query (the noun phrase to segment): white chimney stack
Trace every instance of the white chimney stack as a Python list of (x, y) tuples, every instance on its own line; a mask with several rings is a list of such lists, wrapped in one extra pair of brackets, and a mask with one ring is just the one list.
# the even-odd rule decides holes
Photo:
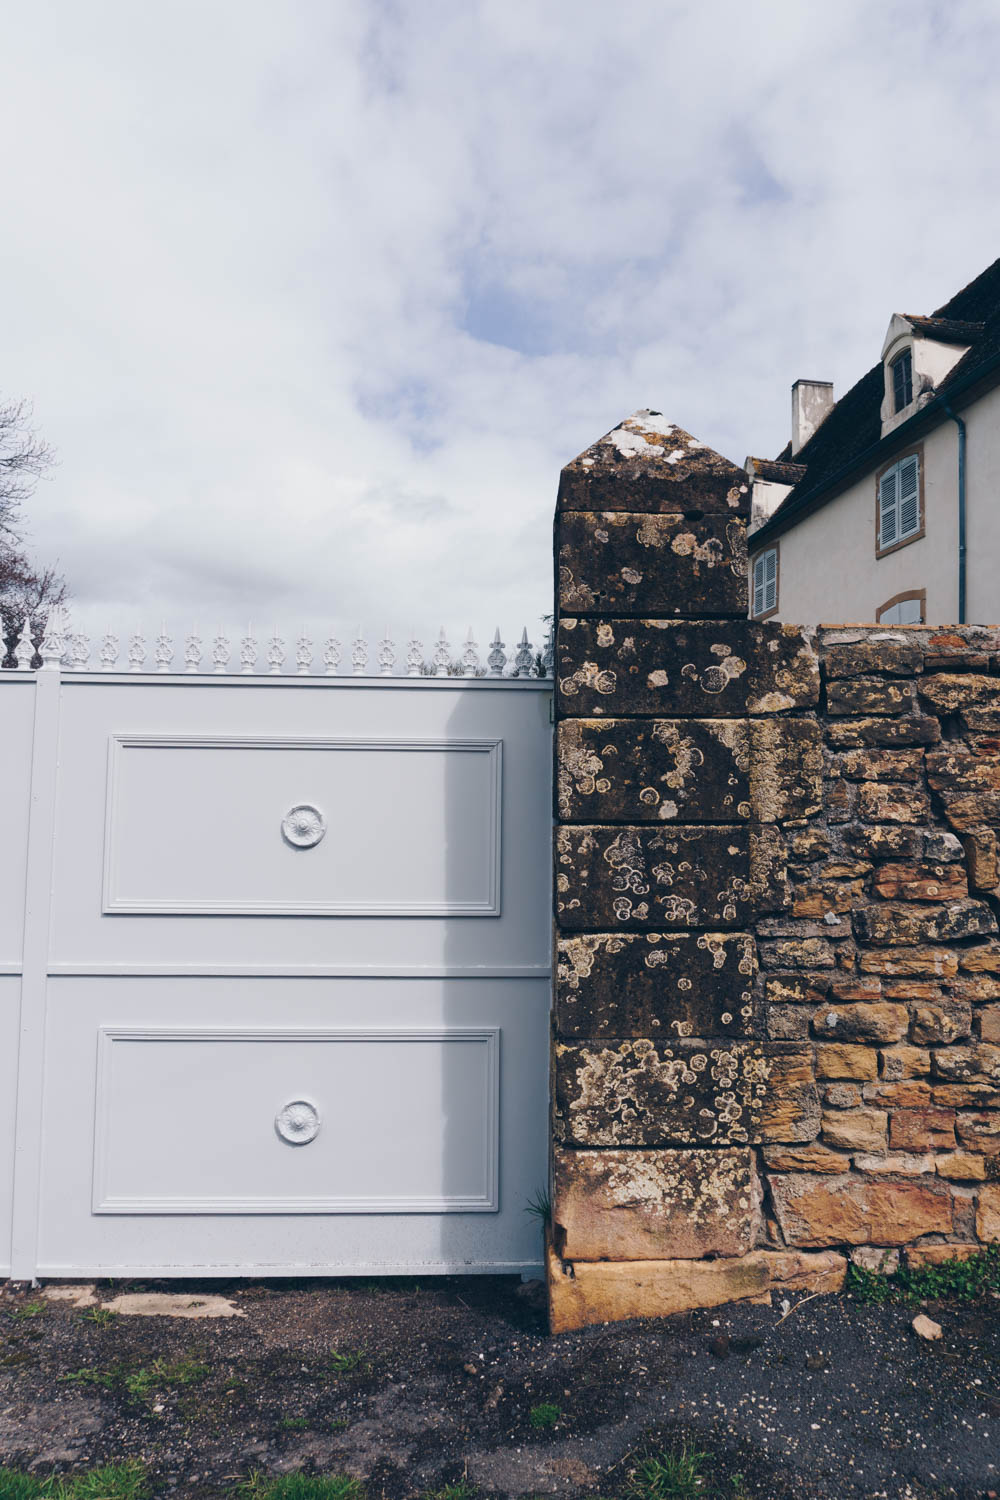
[(834, 405), (833, 382), (797, 380), (792, 387), (792, 410), (791, 455), (796, 455), (821, 425)]

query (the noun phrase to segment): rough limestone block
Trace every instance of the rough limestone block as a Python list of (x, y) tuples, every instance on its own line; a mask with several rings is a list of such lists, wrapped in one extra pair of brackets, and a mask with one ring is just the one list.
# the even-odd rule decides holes
[(743, 518), (712, 514), (695, 520), (680, 514), (636, 514), (565, 511), (557, 517), (556, 534), (559, 601), (562, 612), (579, 614), (745, 617), (748, 611), (747, 528)]
[(896, 747), (934, 745), (941, 741), (941, 727), (938, 719), (928, 715), (909, 715), (901, 719), (866, 717), (836, 720), (826, 725), (826, 741), (833, 750), (869, 747)]
[(849, 1044), (823, 1044), (816, 1047), (816, 1075), (822, 1079), (847, 1080), (874, 1080), (878, 1075), (878, 1054), (869, 1047)]
[(880, 866), (873, 882), (873, 888), (880, 897), (889, 900), (929, 901), (948, 901), (968, 897), (968, 882), (964, 866), (961, 862), (934, 863), (930, 861), (915, 861), (907, 863), (890, 863)]
[(956, 1120), (956, 1133), (962, 1145), (971, 1151), (990, 1157), (1000, 1156), (1000, 1109), (960, 1113)]
[(762, 1142), (786, 1144), (810, 1142), (819, 1134), (821, 1120), (820, 1100), (815, 1078), (812, 1052), (808, 1049), (779, 1051), (769, 1046), (767, 1089), (762, 1099), (758, 1132)]
[(560, 479), (557, 506), (560, 511), (618, 511), (644, 513), (700, 512), (747, 518), (750, 512), (750, 489), (746, 473), (664, 418), (661, 412), (638, 410), (564, 467)]
[(862, 972), (895, 977), (925, 977), (950, 978), (957, 975), (959, 962), (957, 953), (950, 949), (946, 949), (921, 946), (907, 949), (890, 949), (886, 951), (864, 951), (859, 956), (859, 964)]
[(840, 1244), (904, 1245), (926, 1234), (950, 1234), (953, 1227), (951, 1194), (946, 1185), (919, 1181), (893, 1182), (852, 1175), (839, 1178), (791, 1174), (770, 1176), (769, 1180), (774, 1208), (788, 1244), (812, 1248)]
[(750, 1143), (756, 1136), (762, 1100), (767, 1092), (768, 1064), (760, 1047), (749, 1042), (709, 1043), (632, 1040), (615, 1043), (556, 1043), (554, 1047), (554, 1130), (557, 1141), (580, 1146), (732, 1145)]
[(927, 794), (921, 788), (891, 783), (863, 782), (858, 789), (858, 816), (867, 822), (913, 824), (926, 822), (930, 812), (930, 802)]
[(746, 926), (755, 915), (779, 909), (786, 900), (784, 846), (779, 831), (766, 827), (631, 827), (562, 826), (556, 834), (556, 922), (565, 931), (660, 928)]
[(644, 719), (563, 719), (557, 730), (557, 809), (561, 821), (620, 822), (776, 821), (810, 816), (820, 810), (822, 799), (822, 746), (819, 725), (813, 720), (648, 720)]
[(1000, 823), (1000, 757), (994, 752), (977, 754), (962, 750), (944, 748), (926, 753), (928, 785), (941, 796), (947, 820), (951, 827), (960, 832), (970, 831), (979, 825)]
[(877, 674), (887, 676), (911, 676), (922, 670), (923, 652), (917, 643), (887, 640), (883, 636), (844, 643), (822, 643), (821, 656), (824, 673), (829, 679), (853, 678), (866, 674)]
[(891, 1116), (889, 1144), (895, 1150), (918, 1152), (953, 1149), (955, 1142), (955, 1111), (946, 1108), (932, 1107), (896, 1110)]
[(738, 1258), (581, 1263), (565, 1263), (549, 1250), (547, 1272), (551, 1331), (556, 1334), (594, 1324), (644, 1317), (663, 1317), (697, 1308), (709, 1308), (736, 1301), (767, 1299), (772, 1291), (836, 1292), (842, 1289), (846, 1273), (847, 1258), (829, 1251), (818, 1254), (757, 1250)]
[(825, 1040), (894, 1043), (906, 1039), (910, 1019), (907, 1007), (901, 1004), (881, 1002), (865, 1003), (834, 1003), (820, 1007), (815, 1016), (814, 1027), (816, 1034)]
[(765, 1165), (771, 1170), (777, 1172), (812, 1172), (825, 1174), (842, 1175), (850, 1169), (850, 1158), (842, 1153), (816, 1142), (802, 1145), (783, 1145), (765, 1146), (763, 1152)]
[(914, 703), (912, 683), (904, 681), (896, 681), (873, 677), (859, 677), (827, 683), (827, 711), (832, 716), (893, 716), (906, 713)]
[(822, 1120), (822, 1137), (827, 1144), (849, 1151), (877, 1153), (886, 1150), (888, 1117), (887, 1112), (874, 1109), (851, 1109), (823, 1114)]
[(918, 683), (918, 690), (921, 698), (930, 704), (937, 714), (947, 714), (969, 708), (995, 708), (1000, 706), (1000, 681), (995, 677), (966, 674), (951, 674), (941, 673), (924, 676)]
[(938, 1175), (948, 1180), (963, 1181), (984, 1181), (987, 1176), (987, 1160), (982, 1156), (963, 1151), (954, 1151), (936, 1156), (935, 1163)]
[(554, 1012), (556, 1034), (568, 1038), (744, 1037), (753, 1033), (755, 1015), (753, 983), (757, 968), (754, 939), (745, 934), (650, 934), (583, 934), (558, 938)]
[(985, 1006), (979, 1013), (979, 1024), (981, 1040), (992, 1044), (1000, 1044), (1000, 1004)]
[(990, 828), (974, 828), (963, 834), (962, 839), (970, 883), (973, 889), (979, 891), (994, 891), (1000, 883), (1000, 854), (996, 832)]
[(959, 1081), (977, 1080), (1000, 1081), (1000, 1048), (991, 1044), (981, 1043), (977, 1045), (938, 1048), (933, 1052), (932, 1069), (935, 1077)]
[(555, 664), (557, 708), (562, 715), (582, 716), (675, 715), (740, 717), (814, 705), (818, 700), (819, 678), (815, 648), (810, 633), (800, 627), (733, 619), (720, 622), (562, 618), (559, 623)]
[(759, 1200), (753, 1152), (747, 1149), (693, 1150), (569, 1150), (556, 1149), (553, 1160), (553, 1236), (562, 1258), (570, 1260), (643, 1260), (667, 1258), (696, 1259), (707, 1255), (740, 1256), (752, 1248), (758, 1225)]
[(856, 935), (864, 941), (880, 945), (902, 946), (918, 943), (956, 940), (994, 933), (997, 929), (996, 917), (985, 903), (969, 899), (958, 899), (945, 904), (933, 906), (911, 906), (891, 904), (861, 907), (854, 912), (853, 923)]
[(941, 1265), (953, 1260), (964, 1260), (982, 1253), (982, 1246), (977, 1243), (947, 1243), (906, 1247), (905, 1256), (908, 1266), (913, 1269)]
[[(969, 1003), (956, 996), (947, 996), (932, 1004), (915, 1003), (912, 1008), (911, 1041), (920, 1046), (949, 1044), (970, 1037), (972, 1029), (972, 1009)], [(983, 1040), (990, 1041), (989, 1037), (983, 1034)]]

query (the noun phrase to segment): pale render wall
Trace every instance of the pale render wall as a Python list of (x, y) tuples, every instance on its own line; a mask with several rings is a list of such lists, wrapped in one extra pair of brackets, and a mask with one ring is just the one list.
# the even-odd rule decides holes
[[(946, 421), (923, 438), (926, 536), (878, 560), (875, 555), (875, 470), (779, 538), (780, 580), (778, 619), (798, 623), (874, 621), (877, 608), (897, 593), (926, 588), (928, 623), (949, 624), (958, 619), (957, 560), (957, 427)], [(967, 617), (970, 623), (1000, 622), (1000, 390), (996, 388), (961, 414), (967, 423), (968, 571)], [(752, 535), (748, 541), (751, 555), (756, 551)]]

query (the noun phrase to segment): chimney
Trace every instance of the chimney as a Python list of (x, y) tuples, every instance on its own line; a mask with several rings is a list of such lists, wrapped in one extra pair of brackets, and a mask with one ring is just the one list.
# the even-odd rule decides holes
[(834, 405), (833, 382), (797, 380), (792, 387), (792, 410), (791, 455), (797, 454), (820, 426)]

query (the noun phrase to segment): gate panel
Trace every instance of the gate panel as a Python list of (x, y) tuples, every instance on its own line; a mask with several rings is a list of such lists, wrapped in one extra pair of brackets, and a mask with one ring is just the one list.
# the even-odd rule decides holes
[(0, 974), (0, 1277), (10, 1273), (10, 1256), (17, 1079), (19, 1001), (20, 977)]
[(270, 1274), (537, 1270), (541, 1260), (540, 1228), (524, 1207), (547, 1179), (550, 802), (549, 686), (545, 681), (130, 677), (82, 674), (62, 678), (44, 1081), (44, 1116), (37, 1268), (44, 1276), (266, 1272)]

